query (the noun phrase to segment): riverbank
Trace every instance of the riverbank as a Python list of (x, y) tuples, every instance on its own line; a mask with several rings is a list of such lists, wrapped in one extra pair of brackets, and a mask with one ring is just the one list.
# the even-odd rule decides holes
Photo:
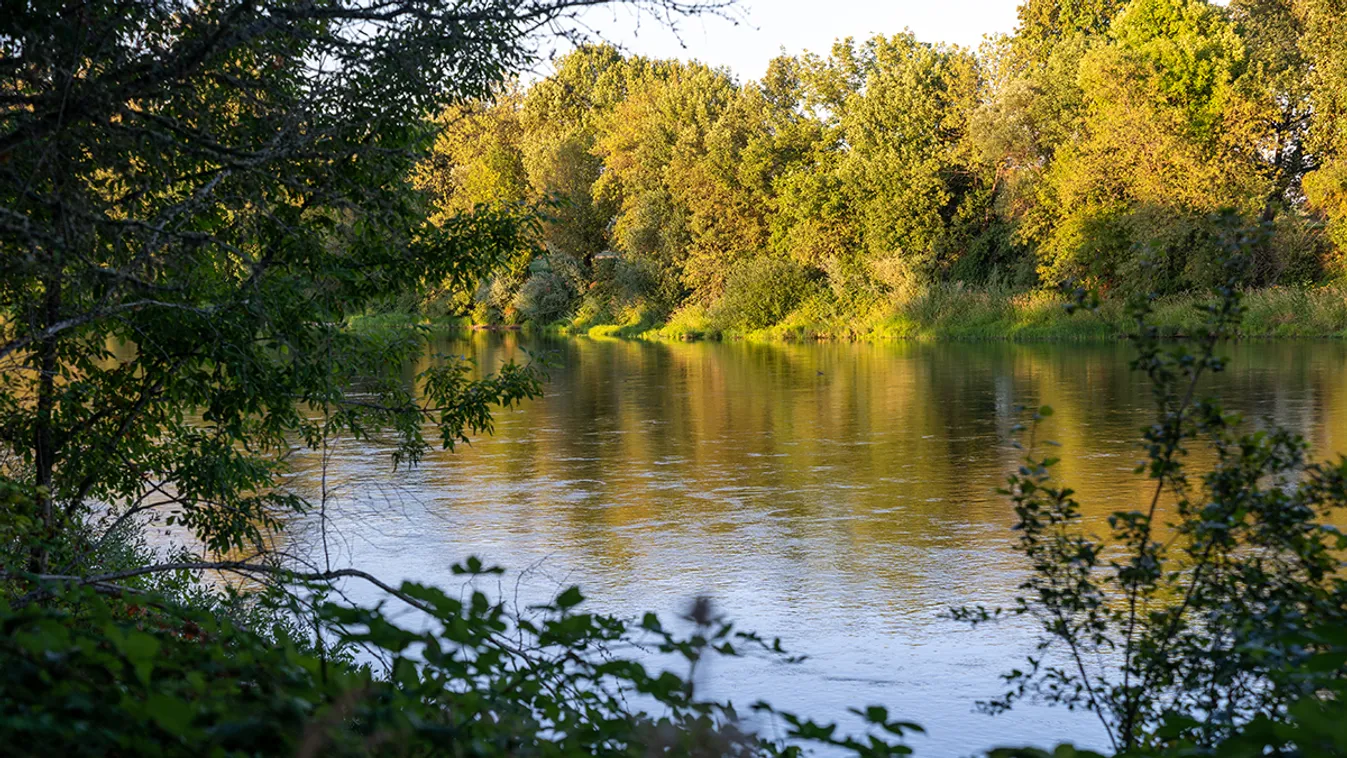
[[(663, 323), (637, 314), (622, 322), (560, 321), (542, 328), (535, 325), (475, 325), (465, 318), (428, 320), (412, 314), (387, 313), (358, 317), (351, 324), (362, 331), (416, 326), (439, 331), (519, 328), (556, 334), (608, 338), (683, 341), (708, 340), (741, 340), (761, 342), (939, 340), (1097, 341), (1119, 339), (1132, 329), (1122, 298), (1105, 298), (1096, 311), (1067, 313), (1065, 296), (1048, 290), (1008, 293), (949, 286), (933, 289), (905, 301), (880, 304), (861, 314), (828, 313), (816, 308), (799, 308), (776, 324), (758, 329), (744, 329), (720, 323), (714, 313), (700, 306), (685, 306)], [(1245, 292), (1246, 314), (1239, 335), (1246, 338), (1347, 338), (1347, 285), (1312, 287), (1278, 287)], [(1184, 336), (1201, 327), (1204, 316), (1198, 308), (1211, 297), (1203, 294), (1181, 294), (1158, 299), (1153, 322), (1168, 336)]]
[[(1010, 294), (954, 286), (934, 289), (904, 302), (883, 304), (862, 315), (836, 315), (821, 318), (800, 308), (777, 324), (761, 329), (742, 330), (718, 325), (713, 314), (703, 308), (685, 307), (663, 324), (649, 324), (636, 319), (624, 324), (560, 324), (551, 326), (554, 331), (591, 336), (674, 340), (739, 339), (754, 341), (850, 341), (873, 342), (909, 339), (940, 340), (1108, 340), (1122, 337), (1132, 329), (1122, 298), (1104, 299), (1096, 311), (1067, 313), (1065, 296), (1055, 292), (1035, 291)], [(1347, 286), (1305, 288), (1269, 288), (1245, 292), (1246, 315), (1239, 336), (1251, 338), (1347, 338)], [(1204, 317), (1199, 307), (1210, 299), (1206, 294), (1187, 294), (1164, 297), (1156, 302), (1154, 321), (1167, 336), (1182, 336), (1202, 327)]]

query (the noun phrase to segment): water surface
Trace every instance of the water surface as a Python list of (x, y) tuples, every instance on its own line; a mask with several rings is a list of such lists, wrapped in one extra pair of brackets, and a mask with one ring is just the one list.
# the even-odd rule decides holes
[[(789, 649), (812, 657), (799, 666), (749, 661), (704, 671), (701, 687), (742, 704), (763, 697), (821, 718), (840, 718), (847, 707), (884, 702), (894, 714), (924, 724), (931, 734), (913, 740), (921, 755), (958, 755), (1000, 744), (1043, 744), (1065, 739), (1101, 748), (1103, 735), (1089, 716), (1038, 706), (994, 718), (974, 711), (975, 701), (1001, 692), (998, 675), (1021, 663), (1036, 638), (1024, 621), (971, 631), (940, 616), (951, 605), (1009, 603), (1023, 568), (1013, 549), (1010, 508), (995, 491), (1021, 455), (1009, 444), (1020, 406), (1052, 405), (1056, 412), (1042, 433), (1063, 445), (1058, 475), (1077, 489), (1091, 519), (1146, 503), (1150, 487), (1131, 472), (1140, 456), (1134, 440), (1153, 412), (1150, 391), (1128, 368), (1128, 345), (968, 343), (861, 345), (672, 344), (580, 339), (533, 342), (518, 335), (477, 335), (440, 344), (440, 352), (470, 354), (485, 368), (542, 354), (552, 363), (545, 397), (497, 415), (496, 433), (456, 452), (431, 454), (417, 470), (393, 472), (380, 446), (337, 442), (328, 469), (340, 560), (388, 577), (452, 584), (450, 565), (472, 554), (515, 570), (506, 589), (530, 603), (569, 583), (579, 583), (597, 608), (619, 613), (680, 610), (695, 595), (706, 594), (745, 627), (784, 638)], [(1233, 364), (1217, 383), (1228, 407), (1302, 431), (1320, 457), (1347, 450), (1347, 347), (1337, 342), (1243, 342), (1227, 347)], [(300, 484), (317, 487), (317, 456), (300, 461)]]

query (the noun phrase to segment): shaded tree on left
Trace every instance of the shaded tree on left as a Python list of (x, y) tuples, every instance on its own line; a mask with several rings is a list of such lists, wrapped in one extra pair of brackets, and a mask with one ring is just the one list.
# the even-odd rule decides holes
[[(412, 463), (437, 440), (447, 447), (491, 426), (491, 409), (537, 393), (539, 379), (529, 367), (511, 366), (477, 379), (465, 363), (446, 359), (408, 384), (400, 368), (426, 349), (424, 334), (362, 335), (347, 329), (347, 319), (381, 300), (447, 282), (470, 283), (525, 244), (534, 218), (524, 208), (470, 208), (435, 219), (410, 176), (435, 139), (433, 114), (488, 93), (550, 45), (577, 35), (588, 0), (251, 0), (132, 2), (33, 0), (3, 3), (0, 57), (0, 478), (25, 494), (26, 512), (8, 514), (23, 527), (1, 569), (15, 582), (81, 574), (103, 537), (87, 529), (91, 512), (111, 513), (111, 525), (152, 510), (192, 531), (207, 552), (250, 555), (260, 573), (276, 565), (265, 536), (309, 502), (281, 486), (285, 455), (295, 444), (317, 446), (330, 434), (392, 435), (395, 463)], [(725, 7), (716, 0), (631, 0), (617, 3), (667, 19)]]

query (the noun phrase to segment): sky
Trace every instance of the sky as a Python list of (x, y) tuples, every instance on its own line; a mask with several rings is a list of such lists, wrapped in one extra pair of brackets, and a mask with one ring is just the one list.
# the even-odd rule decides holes
[(612, 7), (591, 9), (584, 20), (600, 36), (625, 48), (628, 52), (659, 58), (697, 59), (715, 66), (727, 66), (742, 80), (759, 78), (783, 47), (790, 55), (808, 51), (827, 53), (835, 39), (847, 37), (865, 38), (879, 33), (892, 34), (909, 29), (924, 41), (941, 41), (976, 47), (987, 34), (1013, 32), (1019, 0), (781, 0), (740, 0), (739, 24), (713, 17), (681, 19), (678, 36), (653, 18), (636, 19), (628, 8)]

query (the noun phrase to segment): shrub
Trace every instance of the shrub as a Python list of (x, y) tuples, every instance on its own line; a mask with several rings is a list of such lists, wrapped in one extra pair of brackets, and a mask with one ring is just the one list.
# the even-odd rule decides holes
[(656, 298), (659, 290), (659, 272), (651, 262), (639, 259), (628, 259), (624, 258), (616, 261), (613, 266), (611, 279), (614, 295), (622, 304), (627, 305)]
[(584, 331), (601, 324), (608, 324), (613, 322), (614, 316), (611, 310), (611, 298), (607, 297), (605, 293), (597, 287), (592, 289), (584, 295), (571, 320), (571, 327), (578, 331)]
[(728, 275), (724, 292), (712, 309), (711, 319), (723, 329), (754, 330), (764, 328), (780, 321), (799, 303), (813, 291), (815, 286), (802, 267), (790, 261), (761, 257), (743, 262), (735, 266)]
[(921, 275), (901, 255), (888, 255), (868, 260), (867, 264), (871, 278), (884, 289), (891, 298), (901, 301), (909, 299), (922, 288), (924, 283)]
[(475, 325), (495, 325), (501, 323), (502, 317), (499, 309), (492, 306), (485, 300), (475, 300), (469, 315), (471, 322)]
[(694, 303), (683, 307), (673, 313), (666, 324), (659, 331), (660, 336), (667, 339), (693, 340), (702, 339), (719, 339), (721, 335), (719, 328), (710, 317), (705, 307)]
[(577, 294), (562, 275), (552, 271), (534, 272), (524, 283), (515, 299), (514, 304), (522, 318), (537, 324), (547, 324), (565, 317), (573, 308)]
[(1254, 286), (1281, 285), (1304, 285), (1319, 282), (1325, 277), (1326, 265), (1332, 255), (1332, 248), (1321, 225), (1294, 213), (1285, 213), (1278, 217), (1268, 243), (1253, 251), (1247, 283)]

